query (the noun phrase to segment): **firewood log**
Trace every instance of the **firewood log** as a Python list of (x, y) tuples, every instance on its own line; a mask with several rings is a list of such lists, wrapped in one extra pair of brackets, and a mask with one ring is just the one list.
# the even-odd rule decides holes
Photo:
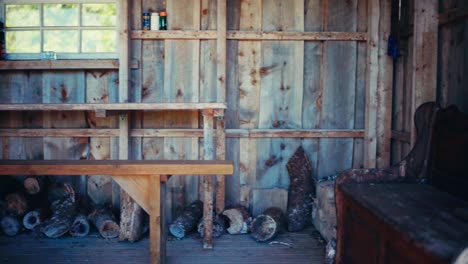
[(40, 210), (32, 210), (24, 215), (23, 220), (23, 225), (27, 230), (31, 230), (42, 222), (43, 218), (43, 212), (42, 214)]
[(72, 197), (75, 199), (75, 192), (73, 188), (70, 184), (61, 182), (55, 182), (53, 181), (49, 183), (48, 190), (48, 201), (51, 203), (57, 200), (63, 200)]
[(293, 232), (302, 230), (305, 226), (311, 222), (311, 217), (313, 198), (315, 195), (315, 187), (312, 180), (312, 167), (307, 155), (301, 146), (299, 147), (290, 159), (286, 165), (290, 178), (290, 188), (288, 198), (288, 208), (287, 213), (288, 227), (288, 231)]
[(88, 217), (97, 229), (103, 238), (109, 239), (118, 237), (120, 229), (118, 224), (116, 223), (115, 218), (110, 208), (103, 206), (97, 206), (93, 211)]
[(127, 241), (132, 242), (137, 241), (141, 238), (143, 230), (142, 223), (143, 225), (143, 211), (141, 207), (130, 197), (130, 195), (123, 190), (121, 190), (120, 197), (120, 203), (121, 207), (120, 216), (120, 226), (119, 241)]
[(1, 219), (0, 224), (1, 229), (4, 234), (8, 236), (14, 236), (18, 234), (21, 230), (21, 224), (20, 219), (18, 216), (12, 215), (6, 215)]
[(252, 219), (250, 215), (245, 207), (241, 205), (236, 205), (232, 207), (225, 210), (224, 210), (222, 214), (228, 218), (228, 225), (227, 232), (230, 234), (244, 234), (249, 232), (249, 225)]
[(262, 214), (258, 216), (252, 221), (251, 226), (251, 234), (254, 239), (259, 242), (267, 241), (275, 237), (279, 233), (283, 231), (285, 222), (284, 212), (279, 208), (275, 207), (271, 207), (266, 209)]
[(21, 217), (22, 216), (27, 212), (28, 208), (28, 204), (25, 196), (21, 191), (17, 191), (19, 192), (12, 193), (6, 196), (5, 200), (6, 204), (6, 211), (11, 214), (17, 216)]
[(75, 237), (83, 237), (88, 235), (90, 230), (90, 225), (88, 220), (86, 216), (81, 214), (76, 216), (70, 228), (70, 234)]
[[(213, 229), (212, 236), (216, 238), (221, 236), (226, 232), (225, 225), (225, 221), (223, 216), (216, 215), (213, 219)], [(198, 225), (198, 227), (197, 229), (199, 234), (203, 239), (204, 235), (204, 223), (203, 218), (202, 218)]]
[(181, 215), (177, 217), (175, 221), (169, 226), (170, 233), (176, 238), (181, 239), (185, 237), (188, 233), (196, 228), (199, 221), (203, 215), (203, 203), (198, 200), (193, 202), (187, 207), (186, 207)]
[(57, 238), (63, 235), (68, 232), (72, 224), (72, 222), (76, 213), (76, 208), (74, 198), (70, 197), (64, 200), (57, 200), (51, 204), (51, 209), (53, 213), (52, 217), (48, 220), (41, 226), (41, 230), (47, 237), (52, 238)]
[(27, 177), (23, 182), (24, 189), (25, 189), (27, 194), (32, 195), (38, 194), (40, 192), (45, 190), (46, 184), (46, 179), (42, 176), (40, 177)]

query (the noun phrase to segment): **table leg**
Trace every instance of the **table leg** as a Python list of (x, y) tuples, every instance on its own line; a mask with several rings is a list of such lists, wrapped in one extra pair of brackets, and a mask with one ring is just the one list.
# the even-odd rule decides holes
[(150, 264), (161, 264), (161, 220), (161, 190), (160, 175), (151, 175), (148, 188), (150, 188), (149, 194), (150, 204)]

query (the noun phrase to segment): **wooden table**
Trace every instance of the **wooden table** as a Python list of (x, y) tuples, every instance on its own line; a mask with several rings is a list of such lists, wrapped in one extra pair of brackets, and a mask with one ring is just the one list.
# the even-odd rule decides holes
[(115, 181), (150, 215), (150, 245), (151, 263), (164, 263), (165, 259), (165, 244), (164, 207), (165, 183), (171, 175), (231, 175), (233, 172), (233, 163), (230, 161), (211, 161), (205, 160), (177, 161), (163, 160), (165, 161), (119, 160), (7, 160), (0, 160), (0, 175), (43, 175), (66, 176), (93, 175), (105, 175), (112, 176)]

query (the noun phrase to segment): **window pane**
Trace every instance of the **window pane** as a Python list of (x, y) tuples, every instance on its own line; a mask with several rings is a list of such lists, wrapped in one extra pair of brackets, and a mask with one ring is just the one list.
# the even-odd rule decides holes
[(82, 30), (82, 42), (83, 40), (82, 49), (83, 52), (116, 52), (116, 32), (113, 30)]
[(83, 4), (83, 13), (82, 22), (83, 26), (116, 26), (116, 4)]
[(44, 33), (44, 51), (67, 52), (78, 52), (78, 42), (79, 44), (78, 31), (76, 30), (45, 30)]
[(6, 5), (6, 27), (27, 27), (38, 26), (40, 25), (40, 21), (39, 17), (40, 15), (39, 11), (40, 9), (38, 4), (31, 4), (27, 5)]
[(78, 4), (44, 4), (44, 26), (79, 26), (79, 13)]
[(6, 31), (6, 53), (40, 53), (40, 31)]

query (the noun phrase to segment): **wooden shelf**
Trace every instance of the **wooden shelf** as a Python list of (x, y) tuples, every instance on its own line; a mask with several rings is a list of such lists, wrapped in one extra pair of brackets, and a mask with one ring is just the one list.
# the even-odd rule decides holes
[(88, 104), (84, 103), (80, 104), (74, 103), (67, 104), (57, 103), (47, 103), (45, 104), (0, 104), (0, 111), (81, 111), (134, 111), (138, 110), (143, 111), (153, 111), (176, 110), (222, 110), (226, 109), (226, 103), (110, 103)]
[[(231, 40), (237, 40), (264, 41), (268, 40), (285, 41), (352, 41), (367, 41), (367, 32), (274, 32), (252, 31), (227, 31), (226, 39)], [(145, 31), (140, 30), (136, 31), (131, 31), (131, 39), (157, 39), (161, 40), (166, 39), (210, 39), (214, 40), (217, 39), (217, 31), (209, 30), (205, 31), (193, 30), (178, 30), (156, 31)]]
[[(75, 60), (10, 60), (0, 61), (0, 70), (58, 70), (62, 69), (66, 70), (73, 69), (112, 69), (119, 70), (119, 60), (81, 60), (77, 59)], [(139, 66), (138, 61), (132, 61), (131, 68), (138, 68)]]

